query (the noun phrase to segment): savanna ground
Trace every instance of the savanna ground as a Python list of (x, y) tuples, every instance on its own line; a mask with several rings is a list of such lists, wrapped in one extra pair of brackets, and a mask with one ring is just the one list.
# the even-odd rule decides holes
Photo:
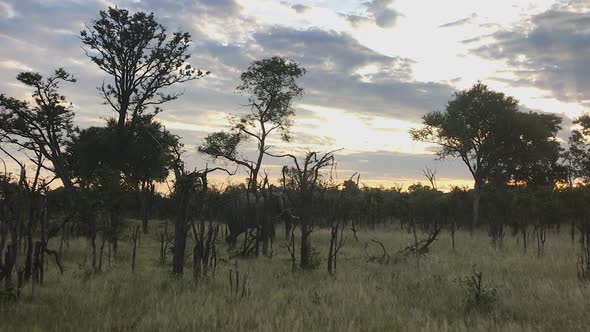
[[(219, 258), (223, 259), (207, 280), (192, 280), (191, 257), (187, 258), (184, 278), (180, 280), (171, 277), (169, 264), (164, 266), (159, 263), (159, 244), (156, 222), (152, 222), (151, 233), (141, 239), (135, 274), (131, 272), (131, 231), (126, 231), (120, 245), (118, 261), (99, 274), (89, 274), (89, 245), (83, 237), (71, 241), (63, 256), (65, 272), (62, 276), (50, 261), (44, 285), (36, 287), (33, 294), (30, 284), (23, 289), (18, 302), (3, 302), (0, 306), (0, 331), (114, 331), (129, 330), (152, 331), (168, 330), (281, 331), (480, 331), (531, 331), (546, 330), (581, 331), (590, 329), (590, 288), (579, 282), (576, 273), (576, 244), (570, 240), (567, 231), (548, 233), (544, 257), (539, 258), (532, 246), (525, 255), (517, 238), (506, 235), (503, 251), (496, 251), (483, 231), (470, 236), (468, 232), (458, 232), (456, 236), (456, 250), (452, 251), (449, 233), (443, 231), (427, 256), (421, 259), (417, 267), (415, 259), (404, 263), (380, 264), (366, 261), (365, 243), (371, 239), (381, 240), (391, 254), (413, 241), (412, 235), (391, 226), (359, 230), (357, 242), (350, 233), (339, 257), (336, 277), (331, 277), (326, 270), (326, 258), (330, 231), (318, 230), (312, 236), (312, 245), (319, 251), (320, 265), (316, 270), (292, 273), (290, 256), (278, 231), (273, 258), (232, 259), (229, 264), (225, 245), (220, 249)], [(484, 286), (496, 289), (497, 301), (490, 311), (469, 310), (465, 300), (467, 295), (464, 278), (472, 275), (473, 263), (482, 272)], [(245, 296), (232, 294), (229, 280), (230, 270), (236, 270), (236, 260), (242, 278), (245, 273), (249, 274)], [(381, 255), (380, 248), (374, 243), (368, 247), (369, 255)]]

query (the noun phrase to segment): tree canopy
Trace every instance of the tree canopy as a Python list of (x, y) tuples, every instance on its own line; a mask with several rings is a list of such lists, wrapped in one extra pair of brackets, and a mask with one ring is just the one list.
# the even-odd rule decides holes
[(189, 33), (178, 31), (169, 36), (166, 28), (155, 20), (153, 13), (137, 12), (133, 14), (124, 9), (110, 7), (105, 11), (100, 11), (99, 19), (95, 20), (80, 33), (83, 44), (87, 47), (86, 54), (100, 69), (112, 77), (112, 83), (103, 83), (100, 88), (106, 104), (110, 105), (118, 114), (117, 126), (123, 128), (129, 112), (134, 117), (143, 113), (148, 106), (156, 106), (155, 113), (159, 111), (158, 105), (177, 99), (182, 94), (178, 92), (167, 92), (163, 90), (174, 85), (196, 79), (209, 73), (194, 68), (187, 62), (190, 57), (189, 48), (192, 40)]
[[(21, 149), (34, 153), (35, 157), (29, 158), (33, 163), (52, 172), (61, 179), (64, 186), (70, 188), (72, 185), (68, 167), (63, 150), (75, 130), (73, 123), (74, 113), (66, 97), (59, 92), (60, 82), (76, 82), (75, 78), (60, 67), (51, 76), (44, 78), (41, 74), (34, 72), (21, 72), (17, 77), (18, 81), (33, 89), (32, 96), (34, 100), (33, 104), (0, 94), (0, 142), (11, 144)], [(12, 155), (1, 146), (2, 152)], [(44, 160), (51, 161), (51, 166), (45, 164)]]
[(459, 157), (465, 163), (475, 182), (474, 187), (473, 224), (477, 224), (480, 192), (482, 185), (491, 181), (501, 182), (514, 181), (522, 181), (541, 184), (553, 183), (562, 178), (558, 163), (560, 149), (555, 137), (562, 119), (557, 116), (532, 112), (520, 112), (517, 100), (500, 92), (492, 91), (484, 84), (478, 83), (469, 89), (456, 92), (453, 99), (449, 101), (444, 112), (437, 111), (428, 113), (423, 117), (423, 128), (410, 130), (414, 140), (432, 143), (441, 146), (437, 152), (438, 158)]
[[(270, 58), (254, 61), (240, 77), (241, 83), (237, 88), (237, 92), (248, 96), (248, 103), (249, 111), (238, 119), (234, 117), (230, 118), (231, 126), (229, 132), (216, 132), (207, 136), (204, 143), (198, 147), (200, 152), (210, 156), (214, 159), (221, 158), (247, 168), (249, 175), (248, 189), (255, 191), (258, 185), (258, 176), (265, 153), (268, 151), (267, 138), (274, 131), (279, 132), (283, 141), (290, 141), (289, 130), (292, 124), (292, 117), (295, 113), (291, 103), (294, 98), (302, 96), (304, 90), (297, 84), (296, 80), (305, 74), (305, 69), (289, 59), (284, 57), (275, 56)], [(244, 156), (238, 153), (238, 147), (240, 143), (252, 139), (257, 143), (257, 156), (255, 161), (249, 160)]]

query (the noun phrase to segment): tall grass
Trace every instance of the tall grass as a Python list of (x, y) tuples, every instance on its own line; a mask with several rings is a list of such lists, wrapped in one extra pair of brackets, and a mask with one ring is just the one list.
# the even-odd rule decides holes
[[(314, 271), (291, 273), (290, 257), (279, 232), (274, 245), (272, 258), (239, 259), (237, 264), (241, 274), (248, 272), (251, 295), (243, 298), (230, 294), (229, 270), (235, 268), (224, 247), (219, 257), (224, 259), (208, 279), (195, 281), (190, 272), (190, 259), (183, 279), (172, 278), (169, 273), (170, 267), (159, 265), (159, 244), (155, 227), (147, 237), (143, 237), (137, 254), (136, 271), (131, 273), (131, 238), (125, 237), (121, 240), (118, 259), (99, 274), (88, 273), (89, 249), (85, 239), (75, 239), (64, 252), (65, 272), (63, 276), (50, 262), (45, 284), (33, 292), (30, 284), (23, 290), (18, 303), (0, 303), (0, 331), (115, 331), (130, 330), (153, 331), (169, 330), (280, 331), (431, 331), (435, 330), (450, 331), (532, 331), (545, 330), (582, 331), (590, 329), (590, 289), (579, 282), (576, 273), (576, 248), (565, 233), (548, 233), (545, 255), (539, 259), (533, 249), (524, 254), (516, 238), (506, 237), (503, 251), (495, 251), (485, 233), (458, 232), (456, 236), (457, 249), (452, 251), (450, 235), (443, 233), (430, 252), (418, 265), (412, 262), (383, 265), (367, 262), (364, 244), (372, 238), (381, 241), (391, 254), (413, 241), (412, 236), (392, 226), (360, 230), (358, 243), (350, 234), (339, 258), (336, 276), (331, 278), (325, 270), (329, 231), (320, 229), (312, 235), (312, 244), (320, 253), (323, 260), (320, 268)], [(466, 310), (464, 301), (466, 289), (460, 280), (471, 273), (473, 263), (483, 274), (485, 284), (496, 289), (498, 301), (493, 311), (488, 313)], [(381, 248), (369, 245), (369, 254), (379, 255)]]

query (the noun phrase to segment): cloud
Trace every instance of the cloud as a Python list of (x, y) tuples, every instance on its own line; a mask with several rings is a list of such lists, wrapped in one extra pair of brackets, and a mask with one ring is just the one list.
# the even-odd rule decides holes
[[(234, 16), (240, 14), (242, 7), (234, 0), (197, 0), (196, 3), (201, 5), (212, 13), (218, 15), (223, 15)], [(193, 2), (192, 0), (188, 2)]]
[[(251, 36), (261, 47), (265, 54), (281, 54), (292, 58), (307, 68), (308, 72), (302, 82), (306, 89), (305, 99), (307, 103), (344, 109), (363, 114), (382, 115), (404, 119), (416, 120), (427, 111), (442, 107), (451, 96), (453, 91), (451, 85), (431, 82), (417, 82), (413, 80), (412, 67), (413, 61), (409, 59), (382, 55), (364, 46), (347, 34), (317, 29), (301, 30), (279, 27), (273, 27), (267, 30), (255, 33)], [(364, 76), (359, 73), (368, 67), (372, 67), (372, 73)]]
[(374, 177), (396, 178), (411, 177), (415, 179), (423, 178), (422, 170), (425, 166), (435, 164), (432, 168), (436, 168), (447, 177), (458, 178), (464, 178), (466, 174), (466, 166), (458, 159), (450, 159), (442, 161), (434, 159), (433, 155), (427, 154), (413, 154), (385, 151), (375, 151), (373, 152), (363, 152), (337, 156), (340, 166), (350, 169), (362, 169), (366, 173), (361, 176)]
[(357, 28), (366, 23), (371, 22), (371, 19), (368, 17), (359, 15), (349, 14), (339, 14), (343, 17), (350, 23), (353, 28)]
[(403, 15), (389, 7), (393, 4), (394, 0), (373, 0), (362, 3), (362, 14), (342, 13), (339, 14), (348, 21), (353, 28), (357, 28), (364, 24), (372, 21), (379, 27), (385, 29), (395, 27), (398, 18)]
[(395, 10), (388, 7), (393, 3), (393, 0), (374, 0), (365, 3), (366, 9), (367, 7), (367, 12), (371, 14), (375, 21), (376, 25), (382, 28), (390, 28), (396, 25), (397, 19), (401, 14)]
[[(299, 102), (322, 107), (345, 110), (367, 123), (372, 118), (399, 119), (415, 122), (427, 111), (443, 107), (452, 94), (454, 88), (444, 83), (415, 81), (412, 69), (415, 62), (407, 58), (383, 55), (363, 45), (349, 34), (316, 28), (305, 29), (283, 26), (268, 26), (244, 15), (239, 3), (235, 1), (144, 0), (140, 1), (124, 0), (112, 4), (124, 8), (154, 12), (157, 20), (173, 32), (179, 27), (193, 36), (190, 62), (196, 67), (209, 70), (213, 73), (206, 78), (181, 85), (172, 89), (186, 92), (180, 99), (164, 106), (165, 111), (157, 116), (175, 133), (180, 134), (190, 151), (188, 163), (203, 164), (203, 157), (195, 152), (194, 145), (200, 143), (206, 133), (223, 128), (227, 113), (241, 113), (246, 100), (234, 91), (239, 82), (239, 76), (253, 60), (276, 55), (287, 55), (309, 70), (300, 83), (307, 93)], [(0, 81), (0, 92), (20, 98), (31, 93), (14, 79), (19, 70), (32, 69), (46, 75), (57, 67), (63, 66), (78, 78), (77, 84), (63, 84), (64, 94), (75, 103), (76, 123), (82, 127), (102, 124), (103, 119), (115, 114), (102, 101), (96, 88), (106, 76), (84, 55), (78, 35), (84, 24), (98, 17), (98, 11), (106, 9), (104, 0), (65, 0), (46, 2), (14, 2), (13, 11), (19, 14), (8, 20), (0, 19), (0, 75), (8, 79)], [(318, 147), (340, 144), (334, 137), (321, 132), (325, 123), (318, 123), (316, 130), (296, 131), (296, 142), (288, 148), (301, 148), (307, 145)], [(304, 109), (297, 109), (296, 125), (312, 127), (312, 114)], [(372, 1), (372, 6), (389, 6), (391, 2)], [(376, 14), (367, 12), (367, 20), (377, 21)], [(363, 159), (375, 164), (372, 158), (378, 156), (367, 154)], [(357, 170), (365, 172), (359, 163)], [(252, 147), (248, 146), (245, 151), (250, 153)]]
[(15, 13), (13, 7), (9, 4), (2, 1), (0, 1), (0, 18), (11, 18), (15, 16)]
[(461, 19), (447, 23), (440, 25), (439, 28), (445, 28), (461, 26), (472, 22), (477, 16), (476, 12), (475, 14), (474, 12), (471, 16)]
[(506, 61), (514, 77), (506, 80), (514, 86), (523, 86), (536, 87), (549, 91), (556, 99), (567, 102), (580, 102), (590, 99), (590, 36), (590, 13), (571, 10), (579, 7), (567, 7), (555, 8), (534, 16), (521, 27), (511, 30), (499, 30), (485, 40), (492, 39), (489, 43), (471, 50), (475, 54), (488, 59), (500, 59)]
[(7, 69), (17, 69), (23, 71), (31, 71), (34, 70), (30, 67), (18, 61), (12, 60), (0, 60), (0, 68)]
[(291, 6), (291, 8), (297, 12), (299, 14), (305, 13), (306, 12), (311, 9), (311, 7), (303, 5), (304, 4), (296, 4)]

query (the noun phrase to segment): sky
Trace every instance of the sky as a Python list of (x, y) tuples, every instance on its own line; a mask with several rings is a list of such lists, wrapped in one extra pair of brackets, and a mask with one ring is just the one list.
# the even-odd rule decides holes
[[(74, 104), (77, 125), (82, 128), (104, 125), (105, 119), (115, 114), (103, 104), (96, 87), (109, 78), (86, 57), (79, 39), (79, 32), (109, 6), (156, 13), (156, 19), (171, 31), (181, 30), (191, 33), (193, 40), (190, 62), (194, 67), (211, 72), (210, 76), (172, 88), (185, 93), (179, 100), (166, 104), (158, 119), (172, 132), (181, 136), (186, 148), (185, 158), (189, 167), (201, 168), (214, 163), (196, 151), (207, 134), (228, 128), (227, 116), (247, 113), (245, 98), (235, 93), (240, 75), (252, 61), (276, 55), (287, 56), (307, 69), (307, 74), (299, 82), (306, 94), (292, 103), (296, 110), (292, 142), (286, 143), (271, 139), (272, 151), (303, 155), (307, 150), (322, 151), (342, 149), (336, 153), (337, 166), (333, 176), (342, 181), (355, 172), (361, 173), (361, 182), (370, 186), (408, 185), (417, 181), (427, 182), (421, 171), (426, 167), (436, 169), (439, 186), (444, 190), (453, 185), (471, 185), (470, 173), (459, 160), (435, 160), (436, 146), (412, 141), (408, 129), (420, 127), (421, 116), (430, 111), (443, 110), (455, 91), (468, 88), (478, 81), (518, 99), (522, 109), (560, 114), (564, 119), (559, 138), (565, 143), (574, 119), (590, 108), (590, 0), (446, 0), (374, 0), (370, 1), (338, 0), (123, 0), (0, 0), (0, 92), (21, 99), (30, 99), (30, 91), (16, 81), (18, 72), (34, 70), (46, 75), (61, 66), (78, 78), (78, 83), (63, 85), (63, 91)], [(285, 160), (266, 158), (264, 167), (271, 176), (276, 176)], [(214, 177), (217, 182), (242, 182), (244, 174), (229, 180), (220, 174)], [(242, 147), (247, 155), (255, 146), (247, 145)]]

